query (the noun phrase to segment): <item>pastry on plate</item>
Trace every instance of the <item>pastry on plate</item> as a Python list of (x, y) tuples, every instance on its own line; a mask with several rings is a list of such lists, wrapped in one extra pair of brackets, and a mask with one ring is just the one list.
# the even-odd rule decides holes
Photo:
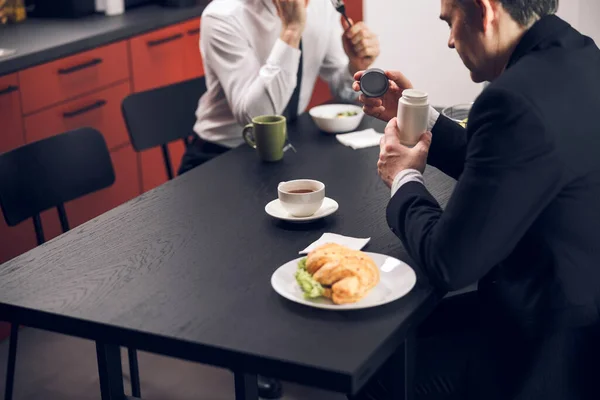
[(344, 304), (357, 302), (363, 298), (379, 283), (380, 277), (379, 269), (374, 261), (364, 252), (355, 250), (333, 243), (321, 245), (312, 251), (303, 259), (299, 263), (296, 279), (307, 298), (316, 298), (322, 296), (330, 298), (335, 304)]

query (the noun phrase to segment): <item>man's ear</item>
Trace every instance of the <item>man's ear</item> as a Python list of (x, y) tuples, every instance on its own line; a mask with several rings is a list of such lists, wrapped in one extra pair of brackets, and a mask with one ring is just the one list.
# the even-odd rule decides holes
[(501, 6), (497, 0), (474, 0), (474, 4), (476, 9), (475, 13), (476, 13), (475, 17), (480, 21), (480, 25), (481, 29), (485, 32), (489, 32), (497, 22), (498, 12)]

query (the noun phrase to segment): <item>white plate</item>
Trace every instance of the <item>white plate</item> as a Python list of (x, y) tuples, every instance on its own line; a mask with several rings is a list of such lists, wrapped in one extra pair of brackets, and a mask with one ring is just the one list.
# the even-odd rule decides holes
[(381, 270), (381, 279), (377, 286), (371, 290), (367, 296), (358, 302), (349, 304), (337, 305), (327, 298), (305, 299), (303, 293), (295, 279), (298, 263), (303, 257), (298, 258), (287, 263), (277, 269), (272, 276), (271, 283), (274, 290), (282, 296), (294, 302), (318, 308), (337, 310), (363, 309), (383, 305), (399, 299), (409, 293), (416, 283), (416, 275), (413, 269), (405, 263), (395, 258), (380, 254), (367, 252)]
[(339, 207), (338, 203), (331, 198), (325, 197), (321, 208), (313, 215), (306, 217), (295, 217), (288, 213), (283, 207), (278, 198), (268, 203), (265, 207), (266, 212), (273, 217), (283, 220), (293, 222), (310, 222), (325, 217), (334, 213)]

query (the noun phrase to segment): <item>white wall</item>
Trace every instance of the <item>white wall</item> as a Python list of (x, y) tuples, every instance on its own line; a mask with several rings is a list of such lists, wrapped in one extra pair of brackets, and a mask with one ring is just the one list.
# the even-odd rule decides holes
[[(439, 20), (440, 0), (364, 0), (364, 9), (365, 21), (374, 32), (378, 34), (381, 46), (381, 55), (374, 66), (385, 69), (397, 69), (406, 74), (416, 87), (429, 92), (432, 104), (441, 106), (473, 101), (482, 89), (482, 85), (474, 84), (470, 79), (469, 73), (454, 50), (447, 48), (449, 29), (445, 23)], [(600, 44), (600, 0), (561, 0), (559, 15), (585, 34), (592, 37)]]

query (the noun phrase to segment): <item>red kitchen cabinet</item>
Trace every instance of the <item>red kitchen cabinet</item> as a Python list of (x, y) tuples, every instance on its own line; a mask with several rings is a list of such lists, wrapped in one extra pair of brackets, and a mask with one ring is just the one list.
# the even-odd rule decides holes
[(65, 207), (71, 228), (78, 226), (136, 197), (140, 194), (139, 185), (139, 170), (136, 153), (129, 144), (118, 149), (111, 151), (111, 158), (115, 172), (115, 181), (113, 185), (107, 188), (67, 203)]
[(24, 143), (23, 123), (21, 115), (21, 105), (19, 89), (19, 83), (17, 74), (13, 74), (0, 77), (0, 153), (8, 151), (23, 145)]
[(98, 48), (24, 70), (19, 72), (23, 105), (23, 113), (28, 114), (57, 103), (107, 86), (113, 83), (124, 80), (129, 78), (127, 42), (119, 42), (110, 45)]
[(14, 227), (9, 227), (6, 223), (3, 217), (0, 220), (0, 264), (1, 264), (33, 248), (37, 245), (33, 223), (31, 219), (26, 220)]
[[(168, 180), (162, 154), (162, 150), (159, 148), (154, 148), (139, 153), (141, 169), (142, 183), (142, 192), (145, 192), (158, 186), (164, 183)], [(176, 175), (181, 163), (181, 160), (185, 150), (184, 144), (182, 140), (179, 140), (168, 144), (174, 175)]]
[[(317, 105), (330, 101), (332, 97), (328, 84), (319, 78), (316, 83), (310, 103), (308, 109)], [(357, 22), (363, 20), (363, 0), (348, 0), (345, 2), (345, 6), (347, 14), (353, 21)]]
[(185, 80), (184, 56), (186, 45), (186, 37), (180, 25), (175, 25), (132, 38), (130, 43), (133, 77), (133, 86), (135, 93)]
[(183, 55), (184, 69), (184, 79), (187, 80), (199, 77), (204, 75), (203, 63), (199, 48), (200, 34), (200, 19), (194, 19), (181, 24), (182, 31), (185, 35), (185, 50)]
[(345, 0), (345, 6), (347, 14), (352, 20), (357, 22), (359, 21), (363, 21), (363, 0)]
[(29, 116), (25, 117), (25, 136), (28, 143), (32, 142), (71, 130), (84, 127), (92, 127), (98, 130), (104, 135), (107, 145), (111, 149), (129, 143), (128, 135), (121, 111), (121, 103), (126, 96), (130, 94), (130, 83), (126, 81), (116, 85), (52, 107)]
[(333, 98), (331, 94), (330, 89), (327, 83), (320, 78), (318, 78), (314, 88), (312, 97), (307, 110), (315, 106), (325, 103)]

